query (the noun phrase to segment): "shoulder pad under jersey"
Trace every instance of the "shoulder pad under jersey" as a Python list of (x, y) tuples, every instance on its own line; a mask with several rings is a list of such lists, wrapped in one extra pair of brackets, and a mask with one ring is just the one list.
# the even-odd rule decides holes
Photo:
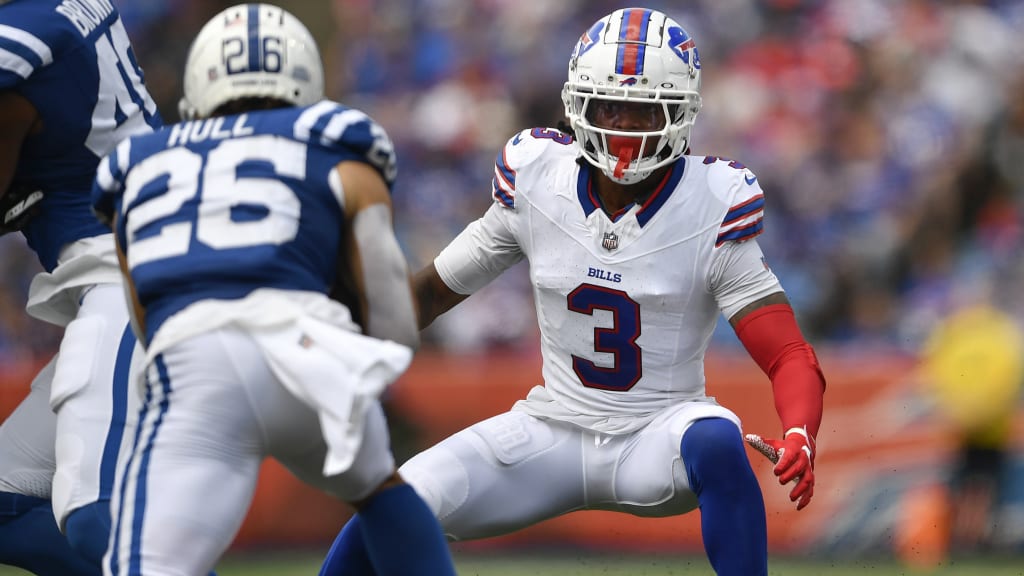
[(73, 37), (68, 33), (66, 23), (60, 18), (42, 18), (37, 7), (25, 2), (4, 7), (3, 19), (0, 25), (0, 89), (14, 86), (29, 78), (35, 71), (51, 64), (60, 44), (71, 41)]
[(364, 112), (327, 100), (308, 106), (300, 115), (294, 125), (294, 136), (297, 140), (319, 145), (325, 148), (343, 149), (350, 152), (356, 152), (380, 172), (389, 188), (393, 186), (397, 171), (396, 158), (392, 142), (384, 129)]
[(539, 158), (543, 152), (551, 146), (565, 146), (573, 143), (573, 136), (551, 128), (533, 128), (521, 131), (511, 138), (497, 155), (492, 183), (492, 196), (496, 203), (507, 208), (515, 208), (516, 179), (518, 172)]
[(711, 156), (705, 156), (703, 162), (707, 167), (707, 177), (709, 189), (722, 202), (725, 212), (717, 234), (715, 246), (720, 246), (729, 241), (744, 241), (760, 235), (763, 231), (763, 221), (765, 202), (764, 195), (756, 176), (751, 170), (739, 162)]

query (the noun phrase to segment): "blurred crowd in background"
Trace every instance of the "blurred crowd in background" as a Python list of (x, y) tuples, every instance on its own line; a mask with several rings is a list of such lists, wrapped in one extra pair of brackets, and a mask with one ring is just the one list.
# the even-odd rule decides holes
[[(810, 338), (819, 345), (853, 343), (914, 351), (941, 317), (967, 301), (988, 300), (1019, 320), (1024, 318), (1024, 46), (1024, 0), (649, 0), (641, 4), (673, 15), (696, 40), (703, 64), (703, 107), (694, 132), (693, 153), (739, 159), (756, 173), (767, 196), (766, 231), (759, 239), (771, 265), (782, 280)], [(601, 0), (288, 0), (278, 2), (307, 22), (322, 47), (329, 97), (366, 111), (385, 127), (397, 145), (400, 175), (395, 190), (396, 226), (413, 270), (425, 264), (470, 221), (488, 209), (494, 158), (506, 140), (522, 128), (556, 125), (563, 117), (560, 93), (571, 49), (590, 23), (624, 3)], [(234, 2), (199, 0), (133, 0), (118, 2), (151, 90), (167, 122), (178, 121), (181, 70), (190, 39), (209, 15)], [(534, 346), (536, 325), (525, 267), (521, 265), (434, 325), (428, 341), (455, 351)], [(25, 317), (22, 307), (28, 282), (39, 266), (13, 235), (0, 239), (0, 354), (9, 357), (49, 355), (58, 339), (56, 331)], [(728, 330), (717, 330), (721, 346), (737, 345)]]
[[(384, 126), (396, 144), (400, 171), (394, 192), (396, 229), (414, 271), (427, 264), (467, 224), (489, 208), (495, 156), (510, 137), (526, 127), (554, 127), (564, 118), (560, 95), (571, 50), (595, 19), (631, 4), (663, 10), (683, 25), (698, 45), (703, 71), (703, 107), (694, 129), (692, 153), (736, 159), (755, 171), (766, 194), (765, 232), (758, 240), (796, 308), (802, 328), (821, 353), (863, 363), (896, 356), (915, 364), (914, 377), (892, 376), (895, 390), (924, 382), (934, 404), (956, 431), (956, 444), (915, 416), (916, 403), (899, 394), (882, 409), (856, 405), (828, 428), (842, 442), (830, 459), (845, 477), (854, 469), (882, 478), (850, 494), (832, 495), (847, 532), (813, 530), (846, 553), (859, 533), (862, 546), (881, 542), (920, 555), (919, 533), (938, 534), (935, 559), (957, 540), (970, 548), (987, 540), (1024, 552), (1024, 409), (1020, 401), (1024, 359), (1024, 0), (382, 0), (275, 0), (307, 23), (322, 49), (328, 97), (367, 112)], [(439, 320), (427, 331), (426, 344), (444, 352), (537, 354), (536, 322), (526, 267), (522, 263)], [(148, 85), (167, 123), (179, 121), (177, 106), (187, 45), (208, 17), (239, 0), (117, 0)], [(19, 398), (28, 379), (57, 349), (61, 330), (28, 317), (23, 310), (29, 283), (41, 267), (18, 234), (0, 236), (0, 374)], [(900, 453), (901, 468), (869, 454), (886, 429), (915, 438), (932, 433), (930, 448)], [(934, 466), (921, 475), (905, 474), (907, 466), (941, 448), (941, 486), (936, 489)], [(723, 321), (712, 349), (733, 352), (741, 346)], [(901, 497), (909, 503), (908, 526), (887, 532)], [(392, 436), (397, 446), (415, 446), (417, 430)], [(1004, 513), (985, 520), (1001, 491)], [(864, 453), (842, 450), (864, 443)]]

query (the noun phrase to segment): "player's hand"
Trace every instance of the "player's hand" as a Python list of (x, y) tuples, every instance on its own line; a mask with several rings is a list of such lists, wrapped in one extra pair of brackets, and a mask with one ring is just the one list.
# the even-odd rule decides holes
[(13, 186), (0, 197), (0, 235), (21, 230), (28, 223), (38, 210), (44, 194), (41, 190), (24, 187)]
[(763, 438), (755, 434), (748, 434), (744, 437), (749, 444), (775, 464), (774, 473), (779, 479), (780, 484), (784, 485), (795, 480), (795, 485), (790, 494), (790, 500), (797, 502), (797, 511), (807, 506), (812, 498), (815, 480), (813, 471), (814, 459), (814, 442), (804, 428), (792, 428), (786, 431), (783, 440)]

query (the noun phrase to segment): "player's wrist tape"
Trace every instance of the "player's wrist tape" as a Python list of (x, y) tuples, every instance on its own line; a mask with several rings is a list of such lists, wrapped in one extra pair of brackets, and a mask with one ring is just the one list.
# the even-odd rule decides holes
[(813, 451), (814, 441), (809, 434), (805, 425), (801, 427), (793, 427), (786, 430), (783, 435), (783, 438), (787, 438), (791, 434), (799, 434), (805, 438), (806, 442), (802, 449), (807, 455), (809, 459), (813, 460)]

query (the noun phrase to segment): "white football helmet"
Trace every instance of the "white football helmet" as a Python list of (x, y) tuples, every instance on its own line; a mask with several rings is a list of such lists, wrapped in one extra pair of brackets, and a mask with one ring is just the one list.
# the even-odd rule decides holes
[(306, 27), (287, 10), (268, 4), (248, 3), (227, 8), (207, 22), (192, 43), (186, 63), (184, 78), (184, 96), (179, 103), (179, 112), (183, 119), (203, 118), (208, 116), (224, 103), (241, 98), (260, 97), (279, 99), (297, 106), (305, 106), (323, 99), (324, 83), (322, 62), (314, 39)]
[[(656, 169), (673, 162), (687, 152), (692, 127), (701, 107), (700, 89), (701, 71), (698, 53), (692, 38), (678, 23), (657, 10), (638, 8), (619, 9), (594, 23), (580, 39), (572, 53), (562, 96), (566, 115), (587, 160), (616, 182), (628, 185), (643, 180)], [(625, 131), (594, 126), (588, 113), (594, 99), (660, 104), (664, 120), (662, 128), (652, 131)], [(614, 152), (627, 150), (628, 156), (620, 158)]]

